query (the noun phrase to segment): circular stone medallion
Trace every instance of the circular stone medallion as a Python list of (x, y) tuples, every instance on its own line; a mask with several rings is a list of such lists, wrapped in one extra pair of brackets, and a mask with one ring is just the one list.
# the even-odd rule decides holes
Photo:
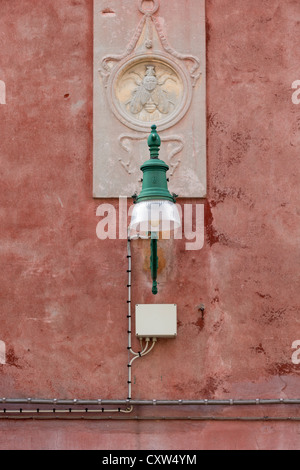
[(108, 84), (109, 100), (115, 115), (123, 124), (135, 130), (148, 131), (150, 126), (154, 123), (162, 130), (169, 128), (179, 121), (186, 113), (191, 103), (192, 91), (188, 73), (181, 65), (162, 54), (148, 55), (143, 54), (121, 63), (113, 70)]

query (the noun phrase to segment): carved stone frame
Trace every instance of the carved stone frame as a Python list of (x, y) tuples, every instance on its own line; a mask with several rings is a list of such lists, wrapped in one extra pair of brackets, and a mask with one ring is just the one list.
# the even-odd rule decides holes
[(127, 120), (126, 116), (120, 107), (115, 95), (116, 85), (118, 78), (123, 71), (136, 63), (140, 64), (145, 63), (149, 64), (161, 61), (163, 63), (167, 64), (170, 68), (174, 69), (177, 74), (181, 79), (183, 84), (183, 96), (181, 100), (182, 102), (179, 110), (177, 110), (166, 118), (159, 122), (159, 129), (162, 131), (171, 127), (181, 120), (188, 110), (190, 106), (192, 98), (192, 88), (188, 72), (182, 67), (180, 63), (171, 58), (166, 54), (162, 52), (152, 51), (151, 55), (142, 53), (123, 59), (114, 69), (109, 78), (107, 86), (107, 94), (109, 103), (114, 114), (124, 125), (132, 129), (143, 132), (149, 131), (149, 123), (145, 124), (133, 118)]
[[(180, 48), (188, 53), (180, 52), (172, 47), (167, 37), (168, 29), (172, 22), (172, 18), (168, 16), (168, 22), (165, 23), (169, 0), (152, 0), (152, 7), (144, 0), (114, 0), (109, 16), (105, 15), (107, 8), (107, 0), (94, 0), (95, 11), (94, 74), (94, 162), (93, 193), (94, 197), (117, 197), (121, 194), (129, 196), (140, 190), (140, 166), (148, 156), (147, 139), (152, 124), (156, 124), (162, 141), (160, 156), (169, 166), (169, 188), (181, 197), (206, 197), (206, 132), (205, 47), (205, 0), (188, 0), (187, 8), (187, 18), (197, 15), (197, 22), (193, 22), (186, 38), (181, 34)], [(171, 29), (174, 39), (174, 24), (178, 25), (185, 13), (181, 11), (182, 0), (172, 0), (174, 19)], [(158, 82), (153, 92), (146, 89), (146, 77), (151, 75), (151, 67)], [(144, 90), (149, 91), (151, 96), (149, 100), (140, 100), (142, 111), (138, 111), (136, 96)], [(122, 42), (126, 29), (126, 22), (130, 22), (131, 36), (126, 33), (127, 40)], [(175, 84), (171, 81), (165, 82), (164, 73), (173, 77)], [(170, 103), (169, 107), (159, 104), (165, 100)], [(135, 74), (136, 80), (130, 81), (129, 74)], [(199, 57), (189, 51), (198, 51)], [(108, 36), (110, 30), (112, 35)]]

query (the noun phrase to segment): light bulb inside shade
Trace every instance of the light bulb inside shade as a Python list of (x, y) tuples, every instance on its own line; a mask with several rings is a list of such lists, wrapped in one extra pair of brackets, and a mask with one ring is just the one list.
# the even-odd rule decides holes
[(142, 238), (148, 238), (148, 233), (161, 232), (165, 235), (164, 238), (169, 238), (168, 234), (181, 226), (181, 219), (176, 204), (168, 200), (145, 200), (147, 201), (142, 201), (135, 204), (132, 213), (130, 227), (130, 231), (132, 235), (137, 234)]

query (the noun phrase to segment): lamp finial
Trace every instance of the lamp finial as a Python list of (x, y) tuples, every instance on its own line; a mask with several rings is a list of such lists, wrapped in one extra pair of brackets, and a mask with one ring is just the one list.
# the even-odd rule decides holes
[(157, 128), (157, 126), (156, 125), (152, 125), (151, 128), (151, 133), (148, 138), (148, 144), (150, 152), (150, 159), (158, 159), (159, 151), (161, 143), (161, 140), (156, 130)]

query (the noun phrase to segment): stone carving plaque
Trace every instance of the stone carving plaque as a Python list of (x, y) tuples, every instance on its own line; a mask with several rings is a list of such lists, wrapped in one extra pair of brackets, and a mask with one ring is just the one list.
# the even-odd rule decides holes
[(146, 56), (135, 58), (131, 64), (126, 64), (125, 71), (121, 69), (117, 75), (111, 88), (113, 94), (112, 99), (115, 114), (117, 118), (124, 122), (124, 124), (133, 129), (145, 131), (149, 130), (149, 123), (156, 123), (161, 130), (172, 126), (173, 121), (177, 122), (188, 107), (191, 99), (187, 100), (186, 93), (188, 89), (188, 83), (180, 73), (180, 71), (176, 71), (172, 65), (158, 57), (153, 57), (150, 62), (147, 56)]
[(160, 156), (169, 166), (170, 190), (182, 197), (206, 197), (206, 148), (205, 31), (204, 0), (186, 0), (183, 4), (182, 0), (143, 0), (94, 0), (94, 197), (109, 197), (130, 196), (135, 192), (139, 192), (141, 175), (140, 166), (148, 158), (147, 139), (152, 124), (156, 124), (162, 141)]

